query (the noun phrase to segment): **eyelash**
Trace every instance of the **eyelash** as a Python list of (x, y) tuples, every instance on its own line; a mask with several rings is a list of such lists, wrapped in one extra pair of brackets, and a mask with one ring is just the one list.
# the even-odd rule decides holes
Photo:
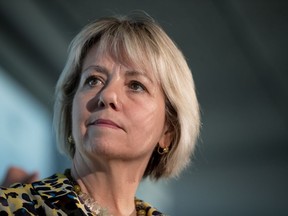
[[(93, 87), (101, 85), (101, 84), (104, 85), (104, 82), (102, 78), (94, 75), (92, 75), (87, 77), (84, 83), (84, 85), (88, 85), (89, 87)], [(132, 91), (137, 92), (142, 92), (147, 91), (147, 89), (141, 82), (134, 80), (133, 80), (128, 83), (128, 86)], [(94, 83), (91, 83), (92, 82)], [(96, 82), (98, 83), (95, 83)]]
[[(130, 89), (132, 89), (132, 91), (138, 92), (147, 91), (146, 87), (141, 83), (137, 81), (131, 81), (128, 86), (129, 86)], [(136, 86), (134, 85), (137, 85), (137, 89), (133, 88)], [(138, 89), (140, 86), (141, 90)]]
[[(89, 85), (90, 87), (94, 87), (99, 85), (101, 84), (99, 83), (104, 84), (103, 80), (97, 76), (91, 75), (92, 76), (88, 76), (85, 81), (84, 84), (85, 85)], [(93, 82), (98, 82), (96, 83), (91, 83)]]

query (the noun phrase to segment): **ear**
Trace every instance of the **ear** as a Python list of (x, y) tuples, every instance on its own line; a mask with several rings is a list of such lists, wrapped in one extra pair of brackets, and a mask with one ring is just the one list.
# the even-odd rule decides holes
[(159, 146), (162, 148), (169, 147), (171, 143), (173, 135), (173, 131), (168, 129), (166, 130), (165, 131), (159, 141)]

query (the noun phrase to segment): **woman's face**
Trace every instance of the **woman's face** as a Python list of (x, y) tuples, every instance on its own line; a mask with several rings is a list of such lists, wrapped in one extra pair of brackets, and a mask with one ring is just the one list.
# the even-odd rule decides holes
[(165, 122), (165, 102), (164, 95), (160, 87), (151, 71), (141, 71), (126, 67), (114, 61), (108, 56), (97, 55), (97, 46), (95, 45), (88, 53), (84, 60), (79, 85), (73, 100), (72, 117), (72, 132), (76, 145), (76, 153), (100, 157), (126, 159), (144, 158), (149, 159), (153, 150), (158, 143), (162, 146), (169, 144), (169, 136), (165, 133), (166, 129)]

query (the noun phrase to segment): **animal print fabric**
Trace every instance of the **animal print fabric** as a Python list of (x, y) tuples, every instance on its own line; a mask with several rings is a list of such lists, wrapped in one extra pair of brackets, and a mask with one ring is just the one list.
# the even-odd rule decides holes
[[(38, 215), (61, 216), (67, 215), (74, 216), (82, 216), (86, 215), (91, 216), (93, 215), (86, 205), (82, 201), (75, 192), (72, 185), (67, 177), (62, 174), (55, 174), (40, 181), (35, 182), (31, 184), (15, 184), (8, 188), (0, 187), (0, 216), (9, 216), (7, 215), (24, 216)], [(146, 216), (164, 216), (163, 214), (144, 201), (135, 198), (135, 201), (137, 215)]]

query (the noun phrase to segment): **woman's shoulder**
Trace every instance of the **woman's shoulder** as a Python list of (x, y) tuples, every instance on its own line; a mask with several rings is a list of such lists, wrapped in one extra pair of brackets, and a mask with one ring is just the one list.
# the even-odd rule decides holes
[(48, 198), (52, 198), (60, 196), (67, 194), (71, 192), (73, 187), (68, 179), (64, 174), (58, 173), (46, 178), (39, 181), (34, 182), (31, 184), (34, 190), (38, 192), (37, 193), (43, 197)]
[(66, 177), (62, 174), (55, 174), (51, 176), (38, 181), (32, 182), (34, 183), (26, 184), (16, 183), (7, 188), (3, 187), (0, 187), (0, 200), (3, 196), (4, 197), (9, 200), (10, 198), (13, 199), (25, 199), (26, 196), (32, 197), (38, 194), (45, 195), (46, 193), (49, 197), (49, 192), (54, 191), (54, 194), (50, 193), (50, 195), (56, 196), (55, 195), (55, 193), (62, 191), (63, 193), (63, 189), (70, 190), (72, 185), (68, 184), (68, 182), (69, 182)]
[[(57, 215), (57, 211), (54, 207), (53, 203), (60, 199), (63, 199), (63, 197), (72, 197), (71, 193), (72, 187), (67, 178), (62, 174), (55, 174), (47, 178), (34, 182), (30, 184), (15, 184), (8, 188), (0, 187), (0, 215), (11, 215), (16, 214), (23, 215), (46, 215), (48, 208), (51, 215)], [(70, 200), (74, 201), (73, 199)]]
[(0, 190), (0, 214), (7, 215), (19, 214), (24, 213), (24, 209), (28, 207), (29, 203), (31, 203), (31, 194), (33, 193), (32, 186), (31, 184), (15, 184), (8, 188), (1, 187)]

